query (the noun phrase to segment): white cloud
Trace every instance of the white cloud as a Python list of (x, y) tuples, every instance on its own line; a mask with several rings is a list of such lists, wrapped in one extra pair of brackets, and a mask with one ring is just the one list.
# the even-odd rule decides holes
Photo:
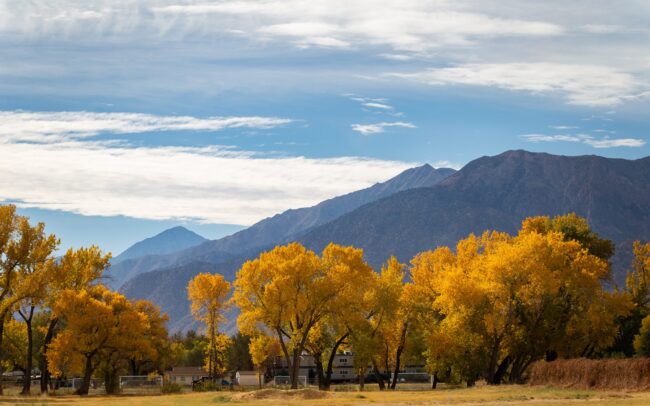
[(432, 163), (433, 168), (450, 168), (458, 170), (460, 170), (464, 165), (457, 162), (453, 162), (448, 160), (442, 160)]
[(510, 90), (538, 93), (557, 93), (562, 95), (572, 104), (587, 106), (607, 106), (619, 104), (626, 99), (640, 96), (647, 85), (637, 82), (632, 75), (604, 66), (549, 63), (498, 63), (494, 64), (465, 64), (452, 67), (432, 69), (416, 73), (392, 73), (387, 76), (411, 79), (433, 85), (462, 85), (495, 87)]
[(217, 117), (199, 118), (187, 116), (162, 116), (146, 114), (130, 113), (59, 112), (0, 111), (0, 143), (20, 141), (25, 142), (54, 142), (92, 137), (102, 133), (118, 134), (139, 133), (158, 131), (218, 131), (230, 128), (245, 128), (266, 129), (290, 123), (293, 121), (286, 118), (252, 116), (236, 117)]
[(381, 133), (385, 132), (386, 128), (394, 127), (409, 128), (417, 128), (414, 124), (406, 122), (379, 122), (381, 123), (365, 124), (352, 124), (351, 126), (353, 130), (362, 134), (363, 135), (369, 135)]
[(568, 142), (583, 143), (599, 149), (617, 147), (643, 147), (646, 143), (645, 139), (633, 138), (611, 138), (607, 137), (597, 138), (588, 134), (558, 134), (554, 135), (538, 134), (526, 134), (521, 136), (523, 138), (531, 142)]
[(378, 55), (383, 58), (388, 60), (399, 61), (409, 61), (413, 59), (413, 56), (405, 54), (385, 53)]
[(0, 2), (0, 32), (43, 38), (122, 39), (136, 33), (146, 38), (183, 38), (190, 34), (196, 36), (230, 33), (234, 30), (267, 37), (290, 40), (297, 44), (327, 43), (331, 46), (355, 45), (386, 46), (399, 50), (417, 51), (438, 47), (444, 44), (466, 44), (479, 37), (521, 36), (552, 36), (565, 32), (559, 25), (534, 19), (498, 17), (468, 10), (452, 2), (446, 1), (389, 0), (378, 2), (371, 0), (225, 0), (214, 2), (203, 0), (188, 0), (175, 2), (167, 0), (125, 0), (118, 2), (107, 0), (88, 2), (65, 0), (54, 3), (43, 0), (37, 0), (25, 3)]
[(16, 201), (22, 206), (69, 211), (86, 215), (121, 215), (148, 219), (191, 218), (214, 223), (249, 224), (287, 209), (312, 205), (328, 198), (353, 191), (389, 178), (414, 165), (402, 162), (352, 157), (313, 159), (302, 157), (272, 157), (225, 146), (190, 147), (168, 146), (135, 147), (125, 142), (97, 142), (91, 135), (109, 132), (119, 134), (146, 131), (185, 130), (201, 130), (214, 131), (235, 126), (270, 126), (285, 123), (271, 118), (224, 118), (203, 120), (191, 117), (182, 118), (124, 113), (98, 113), (76, 112), (55, 113), (3, 112), (0, 116), (0, 165), (0, 200)]
[(549, 128), (557, 130), (566, 130), (572, 129), (576, 129), (580, 128), (576, 126), (564, 125), (551, 125), (553, 126), (549, 126)]
[(363, 103), (363, 106), (370, 108), (380, 109), (385, 110), (391, 110), (394, 108), (393, 107), (389, 105), (384, 103), (370, 102), (367, 102)]
[(616, 25), (598, 24), (587, 24), (581, 27), (585, 32), (595, 34), (608, 34), (620, 32), (625, 30), (625, 28), (621, 26)]

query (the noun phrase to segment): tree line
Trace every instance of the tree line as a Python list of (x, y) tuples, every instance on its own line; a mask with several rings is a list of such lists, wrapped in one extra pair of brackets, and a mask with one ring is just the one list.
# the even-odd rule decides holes
[[(14, 206), (0, 206), (0, 358), (4, 370), (23, 370), (22, 394), (31, 393), (31, 371), (37, 366), (41, 372), (40, 389), (45, 394), (63, 377), (83, 377), (78, 393), (87, 395), (93, 378), (103, 379), (107, 393), (119, 391), (119, 375), (159, 374), (172, 365), (202, 365), (214, 380), (230, 369), (245, 370), (256, 368), (263, 373), (277, 356), (284, 358), (293, 388), (297, 387), (302, 353), (313, 355), (319, 388), (331, 387), (335, 355), (344, 351), (354, 352), (354, 366), (363, 388), (365, 375), (372, 373), (380, 388), (395, 388), (403, 364), (424, 363), (436, 382), (464, 382), (471, 385), (481, 378), (492, 384), (524, 381), (528, 367), (536, 360), (577, 357), (650, 356), (650, 244), (634, 243), (634, 259), (624, 287), (613, 286), (610, 261), (615, 246), (592, 231), (586, 220), (574, 215), (526, 218), (516, 235), (493, 231), (464, 238), (453, 247), (442, 247), (419, 253), (406, 265), (391, 256), (377, 273), (364, 259), (363, 249), (330, 243), (319, 255), (296, 242), (276, 247), (243, 264), (232, 284), (218, 274), (198, 274), (186, 287), (193, 317), (204, 326), (202, 334), (168, 335), (166, 314), (149, 301), (131, 300), (101, 284), (111, 257), (96, 247), (73, 249), (56, 256), (59, 241), (40, 224), (32, 225), (26, 217), (18, 215)], [(239, 334), (228, 337), (220, 331), (227, 309), (237, 307)]]
[[(201, 317), (210, 332), (218, 331), (219, 315), (231, 305), (239, 308), (238, 326), (241, 333), (251, 336), (250, 351), (254, 364), (260, 368), (272, 357), (281, 356), (288, 367), (292, 388), (297, 388), (302, 354), (309, 353), (315, 360), (318, 384), (323, 390), (330, 387), (335, 355), (344, 350), (352, 351), (361, 387), (370, 367), (381, 389), (396, 387), (401, 366), (406, 362), (423, 361), (433, 377), (433, 388), (438, 381), (473, 384), (480, 378), (491, 384), (522, 382), (530, 365), (535, 361), (561, 358), (650, 355), (650, 244), (634, 243), (635, 259), (625, 287), (617, 288), (612, 281), (610, 260), (614, 253), (614, 244), (595, 233), (584, 218), (570, 214), (552, 218), (543, 216), (524, 219), (517, 234), (489, 231), (460, 240), (453, 249), (445, 246), (417, 254), (407, 266), (391, 256), (377, 273), (364, 261), (362, 249), (330, 244), (319, 255), (296, 242), (274, 248), (243, 264), (236, 277), (232, 299), (227, 299), (231, 286), (221, 275), (201, 274), (190, 283), (189, 291), (194, 310), (202, 307)], [(197, 299), (198, 285), (204, 285), (202, 302)], [(218, 348), (220, 340), (211, 337), (211, 347)]]
[(46, 234), (44, 223), (31, 225), (27, 217), (17, 215), (15, 205), (0, 206), (0, 353), (3, 369), (23, 371), (22, 395), (31, 394), (32, 372), (36, 364), (41, 373), (40, 392), (45, 393), (56, 384), (52, 376), (59, 377), (82, 376), (82, 381), (77, 394), (88, 394), (92, 376), (99, 376), (104, 380), (107, 393), (114, 393), (118, 390), (120, 374), (140, 375), (162, 370), (161, 364), (168, 345), (167, 318), (156, 305), (144, 300), (131, 301), (101, 285), (103, 274), (110, 261), (110, 254), (103, 254), (98, 247), (70, 249), (58, 258), (55, 254), (60, 241), (53, 235)]

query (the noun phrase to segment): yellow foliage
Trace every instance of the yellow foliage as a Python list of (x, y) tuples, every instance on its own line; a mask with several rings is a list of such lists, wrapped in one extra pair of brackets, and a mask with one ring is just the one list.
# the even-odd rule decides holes
[(145, 338), (149, 320), (145, 314), (136, 310), (132, 304), (121, 294), (110, 291), (104, 287), (99, 285), (86, 290), (78, 291), (69, 290), (63, 291), (52, 308), (55, 316), (64, 319), (66, 327), (51, 343), (48, 353), (48, 365), (55, 374), (91, 372), (96, 369), (103, 356), (118, 351), (129, 356), (134, 356), (150, 350), (150, 342)]
[(635, 241), (633, 247), (634, 258), (632, 265), (632, 271), (628, 273), (626, 280), (626, 290), (630, 293), (633, 302), (637, 308), (644, 312), (648, 312), (650, 305), (650, 242), (642, 245), (640, 241)]
[(577, 229), (579, 236), (589, 236), (592, 247), (597, 246), (595, 238), (584, 221), (571, 215), (551, 220), (546, 217), (525, 219), (519, 234), (513, 237), (504, 233), (486, 232), (479, 237), (472, 235), (458, 242), (455, 255), (446, 247), (420, 254), (413, 259), (411, 273), (415, 287), (408, 290), (416, 298), (411, 302), (421, 301), (420, 312), (434, 318), (437, 314), (439, 322), (425, 325), (430, 346), (427, 353), (432, 370), (442, 372), (454, 364), (456, 374), (467, 379), (478, 372), (484, 373), (487, 380), (496, 379), (498, 365), (512, 363), (512, 368), (523, 368), (550, 349), (567, 356), (573, 356), (604, 348), (612, 344), (617, 330), (616, 317), (629, 313), (630, 301), (626, 294), (606, 292), (600, 282), (609, 276), (609, 265), (604, 259), (592, 254), (576, 239), (570, 238), (556, 229)]
[(225, 368), (224, 355), (227, 344), (227, 337), (220, 335), (218, 331), (219, 323), (223, 318), (222, 314), (228, 303), (227, 299), (231, 289), (231, 284), (224, 280), (223, 276), (218, 274), (201, 273), (195, 276), (189, 283), (187, 288), (188, 292), (188, 297), (191, 303), (191, 312), (196, 319), (204, 323), (208, 339), (208, 344), (206, 358), (206, 367), (211, 377), (221, 374)]

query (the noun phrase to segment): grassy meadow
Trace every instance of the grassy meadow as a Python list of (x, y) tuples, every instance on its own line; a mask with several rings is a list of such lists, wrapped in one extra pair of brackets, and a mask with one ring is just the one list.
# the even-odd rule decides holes
[(179, 406), (183, 405), (202, 406), (223, 404), (250, 405), (431, 405), (499, 405), (506, 404), (511, 406), (541, 404), (548, 405), (584, 404), (593, 405), (650, 405), (650, 392), (614, 392), (562, 389), (515, 385), (485, 386), (460, 389), (442, 389), (431, 391), (371, 391), (319, 392), (315, 390), (283, 391), (273, 389), (247, 392), (223, 392), (191, 393), (175, 395), (145, 396), (89, 396), (84, 398), (75, 396), (37, 397), (26, 398), (17, 396), (7, 396), (0, 399), (0, 404), (31, 405), (117, 406), (122, 405), (145, 406)]

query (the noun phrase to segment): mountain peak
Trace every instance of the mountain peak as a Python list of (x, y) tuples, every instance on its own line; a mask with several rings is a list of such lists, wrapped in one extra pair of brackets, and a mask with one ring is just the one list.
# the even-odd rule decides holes
[(202, 238), (201, 236), (188, 229), (183, 226), (179, 225), (165, 230), (150, 238), (154, 238), (165, 235), (184, 235), (182, 234), (198, 236)]
[(112, 260), (113, 265), (127, 259), (149, 255), (155, 255), (166, 254), (194, 246), (206, 241), (207, 239), (180, 225), (165, 230), (149, 238), (143, 240), (134, 244)]

